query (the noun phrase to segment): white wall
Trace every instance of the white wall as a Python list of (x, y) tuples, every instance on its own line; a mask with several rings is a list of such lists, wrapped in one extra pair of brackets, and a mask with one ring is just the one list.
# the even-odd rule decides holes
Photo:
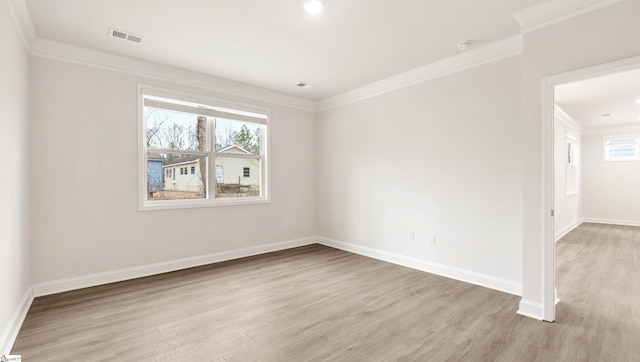
[[(33, 281), (36, 285), (68, 278), (79, 278), (95, 273), (100, 273), (302, 238), (316, 235), (315, 117), (313, 113), (169, 83), (77, 64), (38, 57), (31, 57), (31, 124), (30, 131), (31, 155), (30, 170), (32, 178), (30, 193), (32, 236)], [(227, 100), (253, 104), (271, 108), (271, 204), (139, 212), (137, 204), (137, 87), (140, 83)]]
[[(559, 115), (556, 113), (554, 124), (555, 160), (554, 164), (555, 168), (554, 202), (555, 214), (554, 223), (556, 240), (558, 239), (580, 223), (582, 215), (582, 201), (584, 193), (581, 183), (582, 157), (581, 147), (581, 136), (580, 129), (572, 119), (565, 119), (566, 115)], [(575, 139), (575, 175), (577, 179), (578, 193), (567, 193), (567, 135)]]
[(6, 1), (0, 1), (0, 76), (0, 153), (4, 156), (0, 157), (0, 170), (2, 170), (2, 186), (0, 190), (0, 354), (8, 353), (19, 328), (20, 310), (29, 297), (31, 281), (30, 270), (27, 199), (28, 177), (27, 127), (28, 116), (28, 70), (29, 58), (22, 39), (10, 14), (10, 10)]
[(523, 141), (524, 157), (524, 165), (523, 274), (523, 301), (532, 307), (542, 309), (544, 265), (543, 260), (544, 231), (543, 204), (544, 197), (542, 179), (543, 170), (542, 119), (542, 79), (548, 76), (640, 55), (640, 23), (637, 18), (640, 13), (640, 0), (624, 0), (612, 5), (540, 29), (527, 32), (523, 34), (523, 62), (524, 82), (523, 95), (524, 137)]
[[(319, 116), (317, 125), (318, 139), (318, 230), (321, 237), (416, 259), (494, 278), (503, 279), (519, 287), (521, 275), (522, 169), (521, 146), (521, 57), (515, 56), (323, 112)], [(427, 236), (436, 233), (437, 245), (427, 244)], [(407, 240), (408, 230), (415, 230), (415, 240)]]
[(605, 136), (623, 136), (627, 134), (640, 134), (640, 126), (634, 130), (623, 131), (600, 129), (598, 133), (591, 132), (583, 136), (583, 164), (584, 216), (586, 221), (627, 224), (640, 226), (640, 161), (624, 161), (608, 162), (604, 161), (603, 140)]
[[(33, 283), (43, 283), (149, 264), (316, 235), (395, 253), (522, 284), (523, 300), (542, 303), (542, 167), (541, 80), (546, 76), (640, 54), (640, 1), (624, 0), (614, 5), (524, 34), (524, 54), (320, 113), (317, 125), (314, 114), (276, 105), (259, 104), (272, 108), (272, 203), (264, 205), (144, 212), (137, 212), (136, 86), (138, 82), (251, 104), (247, 99), (39, 57), (31, 58), (29, 153), (29, 203), (23, 186), (28, 184), (26, 140), (27, 56), (3, 6), (0, 38), (3, 49), (1, 68), (0, 147), (9, 155), (1, 169), (16, 169), (16, 174), (8, 174), (5, 192), (0, 194), (3, 230), (8, 230), (0, 248), (3, 268), (0, 279), (9, 296), (0, 300), (0, 325), (10, 318), (30, 282), (26, 211), (29, 205)], [(437, 245), (426, 244), (429, 232), (437, 235)], [(416, 231), (416, 241), (407, 240), (408, 230)], [(449, 147), (448, 138), (460, 143), (461, 147)], [(83, 165), (64, 170), (62, 164)]]

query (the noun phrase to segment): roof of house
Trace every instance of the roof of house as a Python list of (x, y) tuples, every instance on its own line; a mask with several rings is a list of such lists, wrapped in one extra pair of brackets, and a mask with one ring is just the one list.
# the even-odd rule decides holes
[[(162, 166), (170, 166), (182, 164), (192, 163), (198, 160), (202, 156), (198, 155), (185, 155), (177, 159), (171, 161), (165, 160)], [(241, 153), (250, 154), (252, 153), (239, 146), (235, 145), (231, 145), (226, 147), (225, 147), (216, 151), (218, 153)], [(163, 157), (159, 154), (149, 154), (148, 159), (153, 159), (151, 155), (159, 155), (161, 159)]]
[(217, 153), (232, 153), (233, 150), (237, 150), (241, 153), (251, 154), (252, 153), (243, 148), (237, 145), (231, 145), (218, 150), (217, 149)]
[(164, 157), (159, 153), (148, 153), (147, 158), (147, 160), (158, 161), (164, 161)]
[(198, 160), (201, 156), (197, 155), (186, 155), (171, 161), (165, 160), (163, 166), (168, 166), (181, 164), (192, 163)]

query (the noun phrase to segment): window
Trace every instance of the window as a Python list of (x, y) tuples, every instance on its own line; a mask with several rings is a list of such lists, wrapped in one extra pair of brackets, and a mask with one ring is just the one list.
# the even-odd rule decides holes
[(565, 174), (566, 180), (566, 195), (571, 196), (578, 195), (579, 192), (578, 187), (578, 180), (579, 176), (577, 166), (577, 160), (579, 152), (578, 146), (577, 139), (568, 134), (567, 133), (566, 138), (566, 170)]
[(632, 136), (604, 137), (604, 157), (606, 161), (615, 161), (636, 160), (640, 160), (639, 142), (640, 136)]
[(223, 183), (224, 177), (224, 169), (222, 165), (216, 165), (216, 174), (215, 172), (216, 182), (219, 183)]
[[(170, 92), (155, 88), (139, 86), (140, 122), (141, 136), (139, 143), (141, 165), (148, 165), (153, 160), (162, 164), (162, 168), (139, 167), (140, 210), (198, 207), (245, 203), (268, 202), (268, 144), (267, 140), (269, 119), (267, 109)], [(147, 182), (156, 176), (152, 174), (157, 168), (160, 178), (164, 169), (165, 179), (152, 191)], [(193, 175), (190, 177), (176, 177), (177, 167), (182, 175)]]

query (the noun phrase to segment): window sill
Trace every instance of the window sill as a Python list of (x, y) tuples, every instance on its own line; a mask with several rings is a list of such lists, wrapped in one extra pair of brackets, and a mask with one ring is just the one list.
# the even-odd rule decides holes
[(138, 208), (140, 212), (152, 211), (183, 209), (201, 208), (227, 206), (237, 206), (248, 205), (265, 204), (270, 203), (270, 199), (266, 198), (252, 197), (254, 198), (232, 199), (202, 200), (185, 202), (181, 200), (177, 202), (166, 201), (146, 202), (141, 203)]

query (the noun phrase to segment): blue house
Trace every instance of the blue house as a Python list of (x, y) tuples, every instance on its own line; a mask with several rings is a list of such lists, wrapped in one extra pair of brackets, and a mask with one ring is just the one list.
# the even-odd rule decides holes
[(163, 166), (164, 158), (161, 154), (155, 153), (149, 153), (147, 159), (147, 192), (150, 193), (161, 191), (163, 186)]

